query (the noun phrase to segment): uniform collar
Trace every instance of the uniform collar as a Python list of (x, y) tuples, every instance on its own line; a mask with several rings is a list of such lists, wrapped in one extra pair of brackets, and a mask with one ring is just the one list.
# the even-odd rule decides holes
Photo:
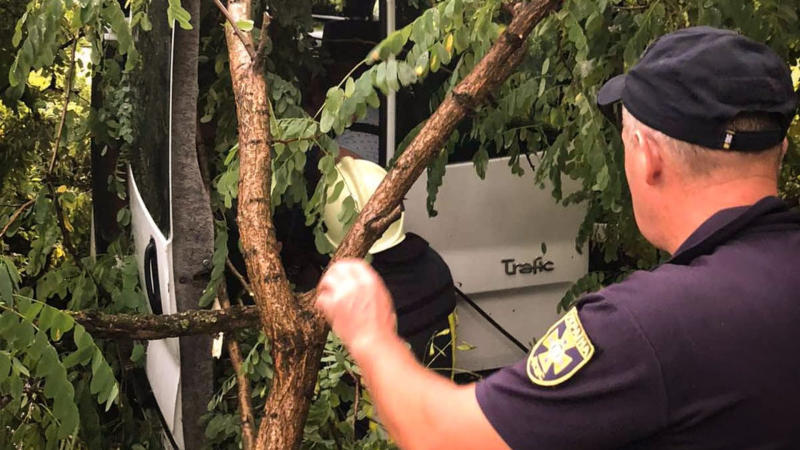
[(778, 215), (778, 222), (800, 224), (800, 213), (789, 211), (788, 206), (779, 198), (772, 196), (762, 199), (753, 205), (724, 209), (714, 214), (699, 227), (690, 236), (667, 262), (672, 264), (687, 265), (697, 257), (712, 252), (716, 247), (729, 240), (742, 231), (762, 222), (772, 223), (776, 220), (764, 220), (766, 216)]

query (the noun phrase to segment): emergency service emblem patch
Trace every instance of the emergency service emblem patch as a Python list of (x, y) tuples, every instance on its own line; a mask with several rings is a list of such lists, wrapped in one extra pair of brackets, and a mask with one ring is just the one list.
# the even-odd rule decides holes
[(527, 372), (530, 379), (533, 383), (542, 386), (555, 386), (562, 383), (570, 378), (591, 359), (595, 350), (581, 323), (577, 310), (573, 308), (549, 329), (543, 338), (536, 343), (529, 356), (527, 363)]

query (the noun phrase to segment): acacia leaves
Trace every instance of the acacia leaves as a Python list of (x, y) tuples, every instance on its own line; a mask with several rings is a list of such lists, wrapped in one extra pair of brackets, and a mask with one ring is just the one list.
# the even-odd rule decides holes
[[(59, 441), (74, 437), (78, 431), (80, 416), (76, 403), (74, 386), (67, 371), (82, 365), (91, 371), (91, 392), (100, 404), (104, 404), (107, 411), (116, 400), (120, 390), (112, 371), (101, 351), (81, 325), (76, 325), (72, 317), (66, 313), (44, 303), (13, 294), (9, 297), (6, 287), (0, 300), (0, 392), (7, 393), (8, 397), (5, 407), (0, 410), (0, 421), (4, 424), (19, 422), (22, 426), (28, 423), (25, 410), (36, 407), (47, 413), (35, 424), (41, 428), (41, 433), (33, 436), (45, 436), (46, 448), (55, 448)], [(61, 354), (54, 345), (71, 331), (75, 350)], [(7, 259), (0, 262), (0, 273), (13, 274), (15, 271)], [(12, 442), (20, 446), (28, 436), (24, 433), (12, 436)], [(35, 402), (49, 407), (33, 406)]]
[(44, 0), (40, 2), (30, 2), (26, 14), (18, 21), (12, 43), (20, 47), (15, 60), (9, 72), (9, 82), (12, 87), (24, 85), (30, 72), (52, 66), (65, 41), (79, 39), (82, 33), (94, 47), (98, 50), (106, 27), (113, 33), (118, 44), (117, 49), (121, 55), (127, 55), (126, 67), (130, 69), (138, 62), (138, 55), (133, 42), (130, 25), (118, 2), (113, 0)]

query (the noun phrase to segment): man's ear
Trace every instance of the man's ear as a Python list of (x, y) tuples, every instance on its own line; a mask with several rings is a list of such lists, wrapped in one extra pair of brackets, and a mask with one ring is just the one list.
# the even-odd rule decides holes
[(664, 167), (664, 159), (662, 153), (666, 149), (650, 135), (636, 129), (634, 138), (637, 142), (638, 152), (638, 157), (643, 168), (646, 183), (650, 185), (655, 185), (661, 181)]

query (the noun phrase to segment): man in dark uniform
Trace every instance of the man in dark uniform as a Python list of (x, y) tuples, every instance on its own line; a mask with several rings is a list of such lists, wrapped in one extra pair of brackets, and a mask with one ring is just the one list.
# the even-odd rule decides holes
[(318, 305), (358, 362), (383, 422), (401, 448), (496, 449), (800, 449), (800, 330), (800, 213), (789, 210), (777, 197), (778, 166), (787, 148), (786, 133), (797, 109), (789, 69), (769, 48), (731, 32), (708, 28), (691, 28), (666, 35), (653, 44), (629, 73), (609, 81), (597, 97), (603, 108), (622, 101), (625, 166), (638, 227), (650, 242), (673, 255), (670, 260), (648, 272), (636, 272), (623, 282), (582, 298), (535, 346), (528, 358), (474, 385), (458, 386), (421, 368), (394, 334), (390, 295), (370, 267), (354, 259), (334, 265), (321, 281)]

